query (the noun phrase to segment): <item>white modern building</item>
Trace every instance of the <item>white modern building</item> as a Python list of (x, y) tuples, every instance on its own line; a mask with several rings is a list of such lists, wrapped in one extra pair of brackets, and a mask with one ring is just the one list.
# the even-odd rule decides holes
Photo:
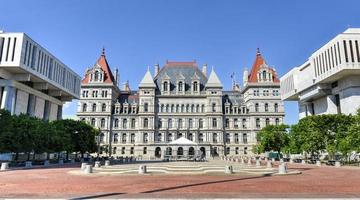
[(299, 105), (299, 117), (302, 118), (311, 115), (344, 113), (342, 114), (355, 114), (360, 105), (360, 43), (360, 28), (350, 28), (338, 35), (311, 55), (305, 63), (293, 69), (281, 78), (281, 96), (283, 100), (292, 101), (298, 101)]
[(8, 110), (13, 114), (18, 114), (23, 113), (43, 119), (48, 120), (53, 120), (60, 119), (62, 115), (62, 106), (66, 101), (70, 101), (75, 98), (79, 98), (80, 86), (81, 78), (74, 72), (44, 48), (34, 41), (24, 33), (10, 33), (0, 31), (0, 108)]
[(251, 150), (256, 143), (256, 133), (263, 127), (269, 124), (278, 124), (283, 123), (284, 113), (283, 103), (280, 98), (280, 82), (274, 69), (268, 66), (258, 51), (252, 70), (244, 73), (244, 89), (235, 84), (231, 91), (224, 91), (223, 86), (214, 69), (208, 74), (206, 64), (200, 69), (195, 61), (185, 62), (173, 62), (167, 61), (163, 68), (156, 64), (153, 77), (148, 69), (139, 85), (137, 90), (131, 90), (128, 83), (121, 90), (118, 86), (118, 71), (113, 76), (104, 52), (93, 66), (87, 69), (81, 84), (81, 94), (77, 113), (78, 117), (101, 130), (99, 141), (102, 146), (108, 148), (113, 156), (129, 156), (146, 158), (183, 157), (190, 157), (198, 155), (207, 156), (244, 156), (253, 154)]

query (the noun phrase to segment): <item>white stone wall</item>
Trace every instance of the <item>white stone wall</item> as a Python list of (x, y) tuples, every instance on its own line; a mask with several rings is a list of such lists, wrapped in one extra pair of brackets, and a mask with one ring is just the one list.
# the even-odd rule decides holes
[(39, 118), (43, 118), (44, 112), (45, 100), (39, 97), (36, 97), (35, 111), (34, 116)]
[(15, 109), (15, 114), (18, 115), (22, 113), (25, 114), (27, 113), (28, 102), (29, 94), (26, 92), (18, 89), (17, 92), (16, 104)]

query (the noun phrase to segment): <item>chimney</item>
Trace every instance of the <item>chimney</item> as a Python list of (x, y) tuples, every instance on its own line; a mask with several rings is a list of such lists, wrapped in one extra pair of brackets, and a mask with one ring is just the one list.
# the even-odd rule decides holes
[(204, 64), (202, 68), (202, 72), (205, 77), (207, 77), (207, 64)]
[(154, 77), (159, 73), (160, 69), (159, 64), (155, 64), (154, 69)]
[(116, 68), (115, 71), (115, 85), (118, 85), (119, 79), (118, 68)]
[(246, 67), (243, 74), (243, 86), (246, 86), (248, 82), (248, 71)]

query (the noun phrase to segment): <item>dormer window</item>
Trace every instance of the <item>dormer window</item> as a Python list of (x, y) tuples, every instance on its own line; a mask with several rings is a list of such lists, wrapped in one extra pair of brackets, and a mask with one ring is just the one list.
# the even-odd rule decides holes
[(96, 112), (96, 108), (97, 106), (95, 102), (92, 106), (92, 111), (95, 112)]
[(183, 91), (183, 83), (181, 80), (178, 84), (178, 91), (181, 92)]
[(198, 82), (195, 81), (193, 84), (193, 91), (196, 92), (198, 91)]
[(164, 92), (168, 92), (169, 88), (168, 87), (168, 83), (166, 80), (163, 84), (163, 90)]

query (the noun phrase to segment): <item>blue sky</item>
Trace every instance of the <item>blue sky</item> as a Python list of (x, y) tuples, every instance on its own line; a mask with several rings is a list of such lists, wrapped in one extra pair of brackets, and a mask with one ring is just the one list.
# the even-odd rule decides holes
[[(129, 80), (131, 88), (136, 89), (139, 82), (146, 71), (148, 65), (152, 66), (156, 63), (164, 64), (167, 59), (172, 60), (187, 61), (196, 59), (199, 65), (206, 63), (210, 66), (214, 66), (225, 88), (230, 89), (231, 83), (230, 74), (235, 71), (238, 80), (241, 81), (244, 68), (250, 68), (255, 58), (256, 48), (259, 47), (268, 64), (276, 68), (280, 77), (293, 67), (302, 64), (313, 52), (339, 33), (343, 32), (348, 27), (360, 27), (360, 19), (359, 14), (360, 1), (304, 0), (271, 0), (250, 0), (246, 1), (234, 0), (213, 1), (209, 0), (184, 0), (180, 1), (156, 0), (139, 1), (135, 0), (124, 1), (116, 0), (72, 0), (55, 1), (41, 0), (24, 1), (12, 0), (0, 0), (1, 9), (0, 16), (0, 29), (10, 32), (25, 32), (79, 74), (83, 76), (85, 69), (93, 65), (101, 52), (101, 48), (105, 46), (108, 61), (112, 69), (118, 67), (120, 71), (120, 78), (122, 82)], [(292, 124), (297, 122), (298, 118), (297, 102), (286, 102), (286, 123)], [(76, 114), (76, 103), (64, 106), (64, 116), (70, 116)]]

